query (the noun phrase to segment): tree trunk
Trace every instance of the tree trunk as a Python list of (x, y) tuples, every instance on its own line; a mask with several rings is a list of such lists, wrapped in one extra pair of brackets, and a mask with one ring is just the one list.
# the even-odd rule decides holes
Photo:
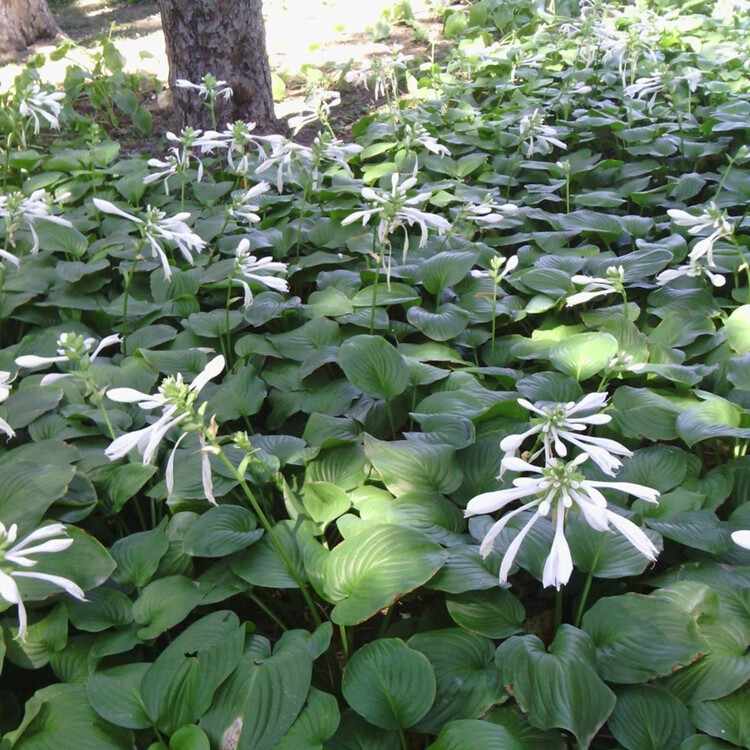
[(182, 78), (197, 84), (207, 72), (218, 79), (227, 81), (234, 95), (226, 101), (222, 96), (216, 102), (216, 119), (219, 129), (239, 119), (256, 122), (258, 133), (276, 132), (278, 125), (274, 112), (270, 71), (266, 50), (264, 21), (262, 15), (262, 0), (158, 0), (166, 42), (169, 65), (169, 83), (172, 90), (174, 104), (183, 126), (206, 128), (211, 126), (210, 113), (195, 90), (176, 88), (175, 81)]
[(0, 62), (19, 56), (27, 47), (40, 39), (50, 39), (61, 33), (48, 7), (46, 0), (0, 0)]

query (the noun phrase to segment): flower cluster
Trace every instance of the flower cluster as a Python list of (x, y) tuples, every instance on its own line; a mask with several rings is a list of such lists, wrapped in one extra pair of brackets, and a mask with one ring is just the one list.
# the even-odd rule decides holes
[[(223, 371), (225, 364), (224, 356), (217, 356), (211, 360), (189, 385), (184, 382), (181, 374), (163, 379), (157, 395), (147, 394), (128, 387), (110, 389), (106, 395), (112, 401), (123, 403), (134, 403), (146, 411), (161, 409), (163, 413), (156, 421), (144, 428), (125, 433), (114, 440), (104, 452), (110, 460), (117, 460), (124, 457), (133, 449), (140, 453), (144, 464), (149, 464), (155, 455), (160, 443), (170, 429), (179, 424), (194, 422), (200, 418), (200, 424), (190, 424), (191, 429), (197, 430), (202, 450), (202, 480), (205, 497), (210, 503), (215, 504), (209, 459), (202, 422), (202, 411), (205, 407), (205, 402), (197, 411), (194, 406), (200, 391)], [(174, 462), (176, 450), (187, 433), (186, 429), (175, 443), (168, 460), (165, 475), (168, 493), (172, 494), (174, 482)]]
[[(481, 542), (480, 553), (486, 557), (493, 549), (496, 538), (512, 518), (527, 511), (534, 511), (526, 523), (508, 546), (502, 561), (499, 573), (500, 584), (507, 580), (510, 569), (524, 539), (539, 517), (551, 517), (555, 524), (555, 535), (543, 572), (543, 585), (559, 588), (568, 582), (573, 570), (572, 556), (565, 535), (565, 520), (568, 513), (577, 511), (593, 529), (604, 533), (613, 527), (649, 560), (655, 560), (658, 550), (640, 527), (607, 507), (607, 501), (601, 490), (613, 490), (629, 494), (646, 501), (655, 503), (659, 493), (648, 487), (628, 482), (598, 481), (587, 479), (579, 467), (590, 458), (605, 473), (613, 477), (621, 464), (619, 456), (630, 456), (631, 452), (616, 441), (582, 434), (589, 426), (606, 424), (612, 417), (601, 413), (591, 413), (605, 406), (607, 395), (598, 393), (585, 396), (577, 402), (550, 404), (534, 404), (519, 398), (519, 404), (535, 414), (530, 429), (518, 435), (510, 435), (501, 441), (500, 447), (506, 454), (501, 463), (501, 473), (508, 470), (524, 475), (514, 478), (511, 488), (483, 493), (471, 499), (466, 508), (466, 516), (487, 514), (500, 510), (516, 500), (526, 500), (523, 504), (494, 523)], [(515, 455), (521, 445), (533, 435), (540, 447), (525, 460)], [(567, 442), (581, 452), (571, 460), (566, 460), (569, 450)], [(531, 463), (541, 456), (543, 460), (542, 467)]]
[[(287, 273), (287, 264), (275, 261), (268, 257), (259, 259), (251, 254), (249, 240), (245, 238), (237, 246), (235, 256), (235, 272), (245, 278), (261, 283), (270, 288), (282, 292), (288, 292), (289, 287), (285, 279), (266, 274), (275, 273)], [(244, 289), (244, 307), (248, 308), (252, 304), (253, 296), (248, 283), (242, 279), (235, 279)]]
[[(12, 379), (9, 371), (0, 371), (0, 403), (4, 402), (8, 397), (10, 392)], [(0, 418), (0, 431), (4, 432), (9, 439), (15, 436), (15, 432), (6, 420)]]

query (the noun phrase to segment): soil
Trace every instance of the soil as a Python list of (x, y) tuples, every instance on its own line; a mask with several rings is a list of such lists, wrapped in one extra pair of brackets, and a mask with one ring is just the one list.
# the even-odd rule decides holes
[[(301, 110), (306, 92), (312, 84), (341, 91), (343, 103), (332, 111), (332, 124), (338, 136), (346, 138), (351, 124), (377, 106), (371, 91), (344, 83), (345, 71), (368, 69), (376, 57), (392, 58), (397, 52), (426, 59), (434, 52), (429, 40), (439, 40), (441, 28), (438, 0), (410, 0), (413, 17), (412, 25), (401, 23), (383, 23), (384, 15), (400, 3), (388, 0), (264, 0), (267, 46), (271, 69), (286, 85), (284, 96), (275, 106), (280, 121)], [(110, 34), (127, 61), (125, 71), (146, 73), (165, 83), (169, 75), (160, 20), (155, 0), (50, 0), (50, 6), (63, 32), (77, 43), (66, 60), (46, 62), (41, 69), (41, 78), (54, 84), (62, 83), (68, 61), (91, 68), (90, 53), (96, 51), (101, 40)], [(155, 133), (171, 128), (169, 93), (162, 93), (152, 101)], [(0, 66), (0, 91), (10, 87), (23, 62)], [(54, 43), (34, 45), (29, 54), (52, 52)], [(306, 129), (298, 140), (310, 140), (315, 129)]]

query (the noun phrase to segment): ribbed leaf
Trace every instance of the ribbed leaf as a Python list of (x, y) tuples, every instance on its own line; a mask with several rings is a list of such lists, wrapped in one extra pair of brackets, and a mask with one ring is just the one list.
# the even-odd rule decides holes
[(611, 334), (590, 332), (572, 335), (558, 342), (551, 348), (549, 357), (552, 364), (559, 370), (573, 377), (579, 381), (585, 380), (605, 368), (616, 354), (618, 350), (618, 341)]
[(668, 674), (678, 667), (687, 665), (707, 653), (707, 645), (700, 635), (694, 618), (674, 604), (666, 600), (632, 593), (626, 595), (601, 598), (584, 616), (582, 628), (591, 636), (597, 651), (598, 671), (607, 681), (624, 684), (643, 682)]
[(148, 662), (122, 665), (98, 672), (89, 678), (86, 688), (88, 699), (95, 711), (104, 719), (117, 726), (133, 729), (145, 729), (152, 725), (144, 707), (141, 686), (144, 676), (151, 666)]
[(342, 680), (342, 692), (349, 705), (369, 722), (385, 730), (403, 729), (413, 725), (427, 713), (435, 697), (436, 686), (435, 675), (428, 659), (422, 654), (410, 648), (399, 639), (379, 639), (368, 644), (356, 651), (345, 668)]
[(183, 548), (186, 554), (197, 557), (221, 557), (245, 549), (255, 543), (263, 535), (263, 529), (257, 529), (256, 517), (248, 510), (240, 506), (222, 505), (211, 508), (205, 513), (190, 527), (183, 540)]
[(346, 340), (339, 349), (338, 362), (351, 384), (363, 393), (374, 398), (390, 399), (401, 394), (409, 384), (409, 369), (405, 359), (389, 342), (380, 336), (360, 335)]
[(458, 624), (470, 631), (492, 638), (505, 638), (523, 631), (522, 622), (525, 615), (523, 604), (508, 590), (497, 587), (482, 591), (471, 591), (461, 594), (446, 596), (446, 604), (451, 618)]
[(445, 560), (446, 553), (441, 546), (422, 533), (406, 527), (393, 525), (374, 525), (345, 540), (333, 549), (326, 559), (323, 576), (326, 594), (336, 605), (331, 614), (332, 621), (338, 624), (354, 625), (367, 619), (402, 595), (423, 584), (432, 577)]

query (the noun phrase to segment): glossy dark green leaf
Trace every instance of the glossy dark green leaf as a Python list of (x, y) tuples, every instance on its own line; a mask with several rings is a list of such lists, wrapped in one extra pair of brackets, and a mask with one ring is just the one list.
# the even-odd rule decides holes
[(249, 510), (240, 506), (228, 505), (220, 505), (209, 509), (189, 528), (183, 540), (183, 547), (187, 555), (198, 557), (221, 557), (245, 549), (255, 543), (263, 534), (263, 529), (258, 529), (255, 517)]
[(389, 399), (399, 395), (406, 389), (409, 381), (409, 370), (404, 357), (389, 343), (382, 337), (360, 335), (348, 339), (340, 346), (338, 358), (339, 364), (350, 382), (360, 391), (375, 398)]

